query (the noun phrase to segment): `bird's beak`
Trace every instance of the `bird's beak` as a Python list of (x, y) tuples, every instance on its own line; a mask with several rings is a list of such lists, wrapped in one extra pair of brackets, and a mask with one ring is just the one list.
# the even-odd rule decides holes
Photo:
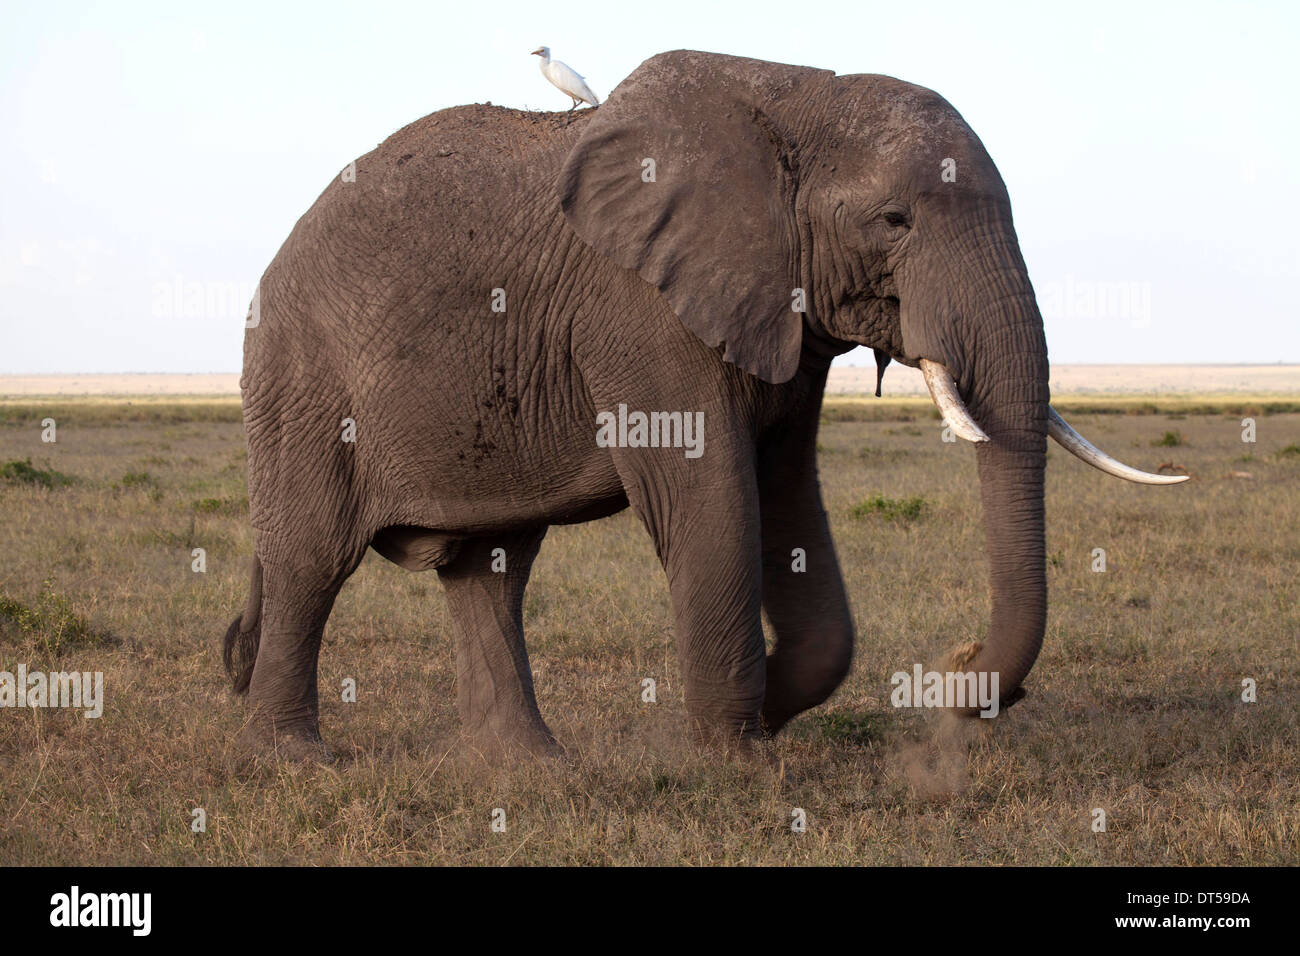
[(544, 52), (543, 51), (541, 48), (535, 50), (529, 55), (540, 55)]

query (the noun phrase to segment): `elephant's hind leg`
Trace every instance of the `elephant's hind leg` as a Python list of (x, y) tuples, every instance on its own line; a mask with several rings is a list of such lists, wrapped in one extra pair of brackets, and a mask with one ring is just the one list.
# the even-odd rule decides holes
[(248, 691), (252, 714), (243, 738), (256, 749), (272, 748), (277, 755), (295, 759), (323, 759), (329, 755), (320, 737), (317, 680), (318, 655), (326, 621), (342, 584), (359, 563), (361, 552), (341, 565), (329, 560), (310, 561), (308, 549), (274, 549), (263, 555), (259, 549), (263, 577), (262, 594), (261, 634)]
[(476, 747), (493, 754), (518, 747), (540, 755), (559, 752), (555, 740), (538, 710), (522, 626), (523, 598), (531, 567), (547, 529), (465, 540), (453, 562), (439, 569), (456, 629), (456, 657), (459, 710), (465, 732), (472, 738)]

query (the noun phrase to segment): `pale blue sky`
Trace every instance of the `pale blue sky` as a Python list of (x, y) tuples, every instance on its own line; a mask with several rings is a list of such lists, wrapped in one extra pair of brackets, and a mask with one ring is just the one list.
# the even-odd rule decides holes
[(1054, 362), (1300, 362), (1297, 284), (1300, 279), (1300, 107), (1300, 4), (1091, 2), (1077, 5), (981, 2), (882, 3), (635, 0), (602, 4), (374, 2), (263, 3), (7, 3), (0, 43), (0, 373), (239, 370), (243, 315), (252, 288), (296, 220), (340, 169), (401, 126), (439, 108), (480, 100), (524, 108), (567, 109), (568, 99), (546, 84), (529, 52), (542, 43), (584, 75), (602, 98), (643, 59), (667, 49), (692, 48), (816, 66), (842, 73), (882, 72), (931, 87), (947, 97), (981, 136), (1008, 183), (1024, 252), (1043, 308)]

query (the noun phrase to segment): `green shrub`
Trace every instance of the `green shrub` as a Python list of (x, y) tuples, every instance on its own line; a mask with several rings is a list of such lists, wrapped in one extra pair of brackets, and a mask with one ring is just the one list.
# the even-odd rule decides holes
[(13, 625), (21, 634), (35, 638), (38, 644), (51, 653), (57, 653), (68, 647), (101, 645), (113, 642), (111, 636), (91, 626), (84, 617), (76, 613), (66, 599), (52, 592), (47, 580), (36, 604), (32, 606), (0, 594), (0, 626), (6, 622)]
[(72, 477), (51, 469), (40, 469), (33, 466), (30, 458), (23, 460), (11, 460), (0, 467), (0, 478), (7, 482), (37, 485), (47, 488), (66, 486), (75, 482)]
[(889, 521), (900, 520), (912, 521), (921, 517), (926, 507), (923, 497), (913, 497), (905, 499), (892, 499), (879, 495), (875, 495), (850, 509), (850, 515), (855, 518), (863, 518), (873, 515), (879, 515)]
[(238, 500), (231, 498), (214, 498), (211, 497), (193, 501), (193, 509), (196, 514), (218, 514), (230, 516), (237, 516), (247, 511), (248, 507), (247, 497)]
[(876, 715), (837, 711), (837, 712), (818, 714), (814, 719), (824, 738), (831, 741), (853, 744), (866, 745), (880, 740), (883, 736), (885, 718)]

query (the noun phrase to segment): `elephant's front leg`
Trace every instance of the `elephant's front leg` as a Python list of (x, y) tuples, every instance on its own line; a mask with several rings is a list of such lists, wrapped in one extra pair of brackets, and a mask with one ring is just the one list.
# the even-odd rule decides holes
[(696, 738), (709, 742), (756, 737), (761, 733), (760, 714), (765, 692), (765, 647), (761, 622), (761, 571), (757, 489), (754, 478), (752, 452), (725, 448), (721, 442), (693, 461), (683, 458), (681, 449), (623, 449), (615, 457), (630, 503), (651, 534), (668, 578), (688, 718)]
[(795, 715), (825, 701), (841, 683), (850, 668), (854, 635), (853, 623), (820, 492), (815, 463), (815, 427), (805, 432), (791, 433), (787, 440), (764, 449), (759, 461), (759, 478), (763, 549), (763, 605), (775, 635), (775, 649), (767, 660), (767, 690), (762, 712), (764, 731), (773, 734)]

